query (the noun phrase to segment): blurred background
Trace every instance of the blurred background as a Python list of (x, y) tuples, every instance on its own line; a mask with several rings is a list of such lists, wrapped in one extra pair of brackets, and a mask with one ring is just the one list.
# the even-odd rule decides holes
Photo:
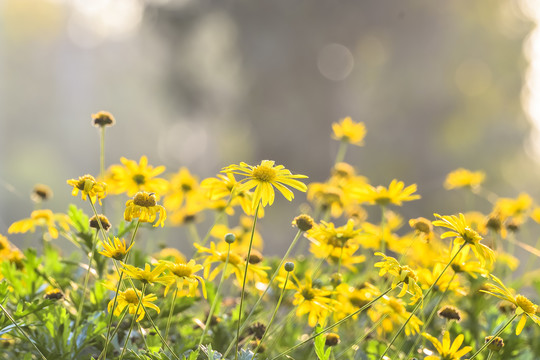
[[(326, 181), (339, 144), (330, 138), (332, 123), (346, 116), (365, 123), (368, 130), (364, 148), (350, 147), (346, 159), (373, 183), (387, 186), (393, 178), (416, 184), (423, 199), (405, 205), (402, 211), (406, 218), (454, 213), (465, 207), (463, 194), (442, 189), (445, 174), (459, 167), (487, 172), (486, 187), (502, 196), (513, 197), (525, 190), (540, 202), (540, 36), (536, 27), (540, 19), (540, 3), (533, 0), (474, 2), (464, 0), (427, 2), (415, 0), (373, 1), (328, 1), (94, 0), (0, 0), (0, 234), (6, 234), (10, 223), (28, 216), (34, 207), (28, 196), (35, 182), (49, 185), (56, 195), (48, 205), (54, 212), (65, 212), (70, 201), (84, 208), (85, 204), (72, 198), (66, 179), (99, 172), (99, 132), (91, 124), (91, 114), (104, 109), (115, 115), (118, 124), (106, 131), (107, 165), (118, 163), (121, 156), (136, 160), (147, 154), (151, 165), (165, 165), (170, 174), (185, 166), (201, 178), (215, 175), (224, 166), (242, 161), (254, 164), (268, 158), (316, 181)], [(292, 204), (280, 199), (261, 224), (264, 238), (280, 245), (291, 240), (290, 222), (306, 195), (296, 194), (300, 201)], [(488, 212), (489, 204), (478, 201), (475, 207)]]

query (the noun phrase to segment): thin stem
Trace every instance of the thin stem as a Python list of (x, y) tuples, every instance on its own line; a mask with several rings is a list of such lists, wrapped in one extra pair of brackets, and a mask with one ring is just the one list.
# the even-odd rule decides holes
[(378, 319), (376, 323), (363, 334), (356, 339), (354, 343), (341, 352), (335, 356), (336, 360), (338, 360), (345, 354), (353, 348), (353, 346), (357, 345), (360, 343), (372, 332), (388, 317), (388, 314), (385, 314)]
[(166, 329), (164, 338), (167, 339), (168, 337), (170, 326), (170, 325), (172, 318), (173, 311), (175, 306), (175, 302), (177, 297), (178, 290), (178, 286), (175, 286), (174, 293), (170, 309), (166, 326)]
[(338, 263), (338, 267), (337, 272), (339, 274), (341, 274), (342, 261), (344, 250), (344, 242), (341, 247), (340, 255)]
[(348, 142), (344, 140), (342, 140), (339, 147), (338, 152), (335, 159), (335, 164), (342, 162), (344, 160), (348, 144)]
[[(259, 297), (244, 320), (240, 330), (242, 332), (247, 325), (249, 320), (254, 313), (257, 307), (269, 290), (273, 282), (279, 273), (279, 271), (283, 266), (293, 248), (294, 248), (300, 237), (303, 232), (299, 229), (288, 249), (282, 258), (278, 266), (272, 275), (269, 282), (266, 287), (263, 293)], [(236, 337), (231, 343), (224, 354), (224, 358), (227, 356), (236, 340)]]
[(257, 354), (259, 349), (273, 322), (280, 306), (285, 292), (287, 283), (289, 278), (290, 272), (287, 272), (286, 278), (279, 298), (276, 306), (270, 320), (267, 325), (265, 331), (262, 336), (259, 342), (259, 343), (253, 352), (255, 354)]
[(35, 343), (17, 323), (15, 320), (4, 307), (4, 306), (0, 304), (0, 308), (5, 315), (13, 324), (17, 329), (32, 345), (40, 355), (42, 359), (47, 360), (47, 359), (37, 346)]
[(90, 271), (92, 267), (92, 263), (94, 258), (95, 250), (97, 241), (97, 237), (98, 233), (96, 232), (93, 241), (91, 254), (87, 270), (85, 275), (83, 289), (81, 296), (80, 302), (75, 323), (74, 332), (74, 339), (76, 336), (78, 327), (80, 323), (82, 312), (84, 305), (86, 294), (89, 279)]
[[(420, 339), (420, 334), (424, 333), (427, 328), (431, 322), (441, 302), (447, 293), (456, 275), (456, 273), (454, 273), (445, 290), (443, 293), (439, 298), (433, 308), (433, 309), (428, 318), (424, 323), (419, 333), (415, 336), (415, 340), (406, 358), (409, 359), (412, 355), (416, 346), (417, 346)], [(403, 342), (399, 348), (400, 350), (403, 344)]]
[(487, 342), (475, 353), (468, 360), (472, 360), (478, 355), (495, 340), (495, 338), (499, 336), (513, 321), (518, 315), (519, 314), (514, 314), (512, 318), (508, 320), (508, 321), (492, 338)]
[[(142, 298), (144, 298), (144, 294), (146, 286), (144, 283), (141, 292), (141, 299), (139, 299), (137, 307), (133, 315), (133, 316), (129, 330), (125, 340), (124, 344), (119, 360), (122, 360), (132, 331), (135, 322), (138, 315), (138, 311), (142, 303)], [(137, 289), (134, 289), (136, 294), (137, 293)]]
[[(380, 356), (379, 360), (383, 360), (384, 357), (398, 337), (403, 331), (408, 323), (421, 306), (424, 299), (420, 299), (417, 304), (405, 322), (400, 328), (386, 348), (382, 355)], [(444, 273), (453, 262), (458, 255), (467, 243), (464, 242), (439, 275), (424, 295), (423, 298), (427, 298)]]
[(318, 336), (323, 334), (329, 331), (338, 326), (342, 323), (346, 321), (350, 318), (356, 315), (369, 307), (374, 303), (384, 296), (393, 289), (390, 287), (384, 292), (358, 310), (348, 315), (342, 319), (318, 332), (307, 339), (292, 347), (272, 358), (269, 360), (274, 360), (279, 358), (289, 353), (299, 347), (309, 342)]
[(253, 226), (252, 227), (249, 245), (246, 259), (246, 263), (244, 271), (243, 281), (240, 300), (239, 309), (238, 321), (236, 335), (236, 343), (235, 360), (239, 359), (238, 358), (238, 354), (240, 330), (242, 313), (243, 301), (244, 299), (246, 283), (250, 257), (252, 248), (252, 244), (257, 221), (258, 217), (258, 213), (260, 206), (261, 202), (259, 201), (256, 208), (254, 216)]
[(100, 177), (103, 178), (105, 173), (104, 167), (105, 151), (105, 126), (101, 126), (100, 129)]
[(490, 350), (489, 351), (488, 355), (487, 360), (491, 360), (493, 356), (494, 352)]
[(228, 243), (228, 248), (226, 260), (223, 269), (219, 283), (213, 300), (211, 306), (206, 322), (197, 347), (198, 349), (202, 343), (207, 330), (209, 326), (219, 298), (219, 296), (229, 261), (230, 255), (230, 243)]

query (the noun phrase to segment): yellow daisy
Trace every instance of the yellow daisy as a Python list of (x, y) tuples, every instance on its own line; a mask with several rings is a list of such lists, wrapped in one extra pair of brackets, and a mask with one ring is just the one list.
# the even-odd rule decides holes
[(93, 176), (89, 175), (85, 175), (77, 179), (73, 179), (67, 180), (67, 184), (73, 186), (72, 195), (77, 196), (79, 191), (81, 191), (82, 200), (86, 200), (87, 196), (91, 199), (92, 203), (95, 203), (96, 199), (97, 198), (101, 206), (101, 199), (105, 198), (107, 194), (107, 184), (103, 182), (98, 182)]
[(133, 160), (129, 160), (123, 157), (120, 160), (123, 165), (112, 165), (109, 169), (106, 177), (109, 184), (111, 193), (117, 194), (126, 192), (128, 196), (132, 196), (140, 191), (152, 192), (162, 196), (167, 191), (168, 183), (165, 179), (155, 177), (166, 171), (164, 166), (153, 167), (148, 164), (148, 160), (146, 156), (141, 156), (138, 164)]
[(350, 117), (342, 118), (340, 123), (332, 123), (333, 135), (334, 139), (342, 141), (347, 142), (354, 145), (361, 146), (363, 145), (363, 140), (366, 134), (366, 130), (365, 125), (361, 122), (358, 123), (353, 121)]
[(414, 304), (419, 300), (423, 299), (423, 295), (421, 287), (418, 284), (418, 278), (416, 272), (412, 270), (409, 266), (402, 266), (395, 258), (387, 256), (377, 251), (374, 255), (383, 257), (382, 261), (375, 263), (374, 266), (380, 268), (379, 275), (380, 277), (387, 273), (393, 276), (392, 288), (395, 288), (400, 282), (402, 285), (402, 289), (398, 296), (398, 297), (402, 297), (408, 292), (412, 294), (410, 305)]
[[(130, 314), (134, 314), (138, 315), (136, 322), (140, 321), (145, 315), (145, 308), (150, 308), (156, 310), (158, 314), (160, 311), (159, 307), (152, 303), (157, 300), (157, 296), (153, 294), (148, 294), (142, 297), (142, 292), (138, 290), (132, 288), (128, 288), (127, 290), (118, 292), (116, 308), (114, 310), (114, 315), (117, 316), (121, 315), (122, 311), (127, 307)], [(114, 299), (109, 302), (108, 307), (108, 311), (110, 312), (114, 304)], [(141, 298), (141, 305), (139, 305), (139, 298)]]
[(126, 221), (130, 221), (134, 218), (138, 218), (140, 222), (148, 222), (153, 223), (159, 213), (158, 221), (153, 226), (155, 227), (159, 225), (164, 226), (164, 222), (167, 216), (164, 206), (158, 205), (157, 206), (155, 194), (143, 192), (138, 192), (133, 199), (126, 201), (126, 208), (124, 212), (124, 218)]
[(149, 263), (145, 264), (144, 270), (137, 267), (126, 264), (122, 264), (123, 268), (121, 269), (126, 276), (140, 281), (145, 284), (151, 284), (158, 283), (164, 285), (168, 287), (174, 281), (174, 277), (170, 275), (164, 275), (165, 270), (167, 269), (167, 265), (165, 263), (161, 262), (152, 269)]
[(183, 166), (177, 173), (173, 175), (169, 183), (169, 190), (163, 202), (165, 207), (168, 209), (176, 209), (181, 207), (184, 203), (185, 199), (192, 195), (197, 193), (199, 185), (197, 177), (192, 175), (188, 169)]
[(385, 317), (380, 326), (377, 327), (377, 333), (380, 335), (394, 332), (395, 327), (401, 326), (404, 322), (408, 320), (404, 330), (406, 336), (414, 335), (420, 331), (420, 327), (423, 323), (417, 316), (407, 311), (404, 302), (400, 299), (393, 297), (384, 296), (368, 310), (368, 315), (373, 322), (378, 321), (381, 317)]
[(470, 247), (475, 255), (480, 261), (483, 268), (487, 262), (489, 264), (493, 263), (495, 256), (493, 250), (480, 242), (483, 238), (476, 231), (471, 228), (466, 220), (464, 215), (460, 213), (459, 217), (454, 215), (448, 216), (442, 216), (438, 214), (433, 214), (440, 220), (433, 221), (433, 225), (447, 228), (451, 230), (446, 232), (441, 235), (441, 239), (450, 237), (454, 237), (454, 247), (451, 254), (455, 254), (461, 245), (466, 244), (466, 247)]
[(67, 215), (59, 213), (55, 214), (50, 210), (45, 209), (43, 210), (36, 210), (32, 212), (30, 218), (20, 220), (12, 224), (8, 229), (8, 233), (18, 233), (35, 232), (36, 227), (42, 227), (46, 228), (50, 236), (54, 239), (58, 238), (59, 232), (59, 228), (68, 232), (71, 221)]
[(443, 186), (447, 189), (463, 188), (467, 187), (473, 189), (478, 189), (484, 180), (485, 178), (485, 173), (481, 171), (475, 171), (475, 172), (462, 168), (457, 169), (448, 174), (446, 178)]
[(249, 190), (255, 187), (252, 203), (253, 210), (261, 203), (262, 207), (273, 204), (275, 195), (274, 191), (274, 187), (279, 190), (286, 199), (290, 201), (294, 198), (294, 194), (287, 186), (291, 187), (304, 192), (307, 190), (307, 186), (303, 183), (295, 179), (308, 177), (304, 175), (294, 175), (282, 165), (274, 166), (275, 162), (268, 160), (263, 160), (260, 165), (252, 166), (242, 162), (238, 165), (234, 164), (222, 169), (222, 172), (242, 175), (246, 177), (240, 181), (239, 191)]
[(432, 343), (436, 350), (439, 355), (430, 355), (424, 358), (424, 360), (458, 360), (468, 353), (472, 350), (472, 346), (466, 346), (459, 350), (464, 340), (464, 335), (460, 334), (456, 337), (453, 343), (451, 342), (450, 335), (449, 331), (445, 331), (443, 335), (443, 339), (442, 343), (436, 338), (426, 333), (421, 334)]
[(488, 290), (481, 290), (481, 291), (496, 297), (510, 302), (516, 306), (515, 314), (521, 317), (516, 328), (516, 335), (518, 335), (522, 332), (528, 317), (540, 326), (540, 316), (537, 315), (538, 305), (532, 303), (529, 299), (524, 296), (519, 294), (515, 296), (512, 293), (502, 282), (502, 281), (492, 274), (491, 277), (497, 284), (486, 284)]
[(402, 202), (415, 200), (420, 198), (420, 195), (415, 194), (418, 185), (414, 184), (405, 187), (403, 182), (393, 179), (388, 188), (381, 186), (374, 187), (373, 185), (366, 184), (357, 188), (353, 196), (360, 202), (366, 202), (370, 204), (377, 204), (383, 206), (390, 204), (401, 206)]
[[(199, 283), (201, 284), (203, 295), (205, 299), (207, 296), (206, 287), (203, 278), (194, 274), (204, 268), (201, 264), (196, 264), (194, 260), (190, 260), (189, 262), (179, 262), (161, 261), (173, 275), (174, 274), (177, 286), (181, 293), (185, 286), (188, 288), (187, 296), (191, 297), (195, 296), (196, 291)], [(165, 290), (165, 297), (170, 287), (169, 284)]]
[(133, 245), (133, 242), (128, 248), (124, 239), (121, 240), (116, 237), (111, 241), (109, 238), (107, 242), (101, 242), (102, 247), (103, 245), (104, 250), (100, 251), (99, 253), (105, 256), (119, 261), (123, 260)]

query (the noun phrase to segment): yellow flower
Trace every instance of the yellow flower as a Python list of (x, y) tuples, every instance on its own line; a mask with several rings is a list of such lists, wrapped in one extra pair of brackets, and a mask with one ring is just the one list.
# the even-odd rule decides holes
[(326, 183), (313, 182), (308, 185), (307, 199), (319, 207), (324, 211), (328, 211), (329, 210), (332, 217), (337, 218), (341, 216), (345, 205), (344, 194), (343, 190), (337, 186)]
[[(195, 243), (194, 245), (199, 252), (208, 253), (203, 263), (204, 269), (203, 277), (211, 281), (214, 279), (224, 267), (227, 257), (227, 249), (223, 246), (217, 247), (215, 243), (211, 241), (210, 248), (203, 247)], [(231, 249), (229, 256), (229, 262), (226, 271), (225, 278), (229, 277), (233, 272), (239, 285), (242, 284), (244, 275), (245, 265), (245, 255), (239, 253), (235, 250)], [(256, 281), (265, 282), (267, 278), (267, 270), (271, 268), (266, 267), (256, 264), (249, 264), (247, 277), (253, 278)], [(218, 263), (218, 265), (210, 272), (211, 268), (214, 263)], [(220, 245), (226, 245), (223, 241)]]
[(168, 209), (173, 209), (178, 208), (182, 206), (186, 198), (196, 193), (197, 193), (199, 185), (198, 182), (198, 178), (192, 175), (186, 167), (182, 167), (177, 173), (173, 175), (169, 183), (169, 191), (166, 196), (163, 202), (165, 207)]
[(58, 238), (59, 232), (58, 230), (61, 229), (65, 231), (69, 231), (69, 225), (72, 223), (67, 215), (59, 213), (53, 214), (51, 210), (46, 209), (42, 210), (36, 210), (31, 213), (31, 218), (23, 219), (12, 224), (8, 229), (8, 233), (25, 233), (29, 231), (33, 233), (37, 226), (42, 227), (46, 227), (50, 236), (54, 239)]
[(164, 226), (164, 222), (167, 216), (164, 207), (156, 204), (156, 198), (154, 194), (143, 192), (138, 192), (133, 199), (126, 202), (126, 208), (124, 212), (124, 218), (126, 221), (130, 221), (134, 218), (138, 218), (140, 222), (148, 222), (153, 223), (159, 212), (159, 219), (153, 226), (155, 227), (159, 225)]
[(481, 243), (482, 237), (474, 230), (470, 227), (466, 220), (464, 215), (460, 213), (458, 217), (454, 215), (448, 216), (442, 216), (438, 214), (433, 214), (441, 220), (433, 221), (433, 225), (447, 228), (451, 230), (446, 232), (441, 235), (442, 239), (450, 237), (455, 237), (454, 242), (454, 247), (451, 254), (455, 254), (460, 246), (464, 244), (468, 247), (470, 247), (476, 256), (480, 261), (482, 266), (485, 267), (486, 261), (490, 264), (493, 263), (495, 256), (493, 250)]
[[(161, 263), (164, 263), (172, 274), (174, 274), (177, 286), (179, 291), (182, 292), (185, 286), (188, 288), (188, 297), (194, 297), (199, 283), (201, 284), (203, 295), (206, 299), (207, 294), (204, 280), (200, 276), (193, 274), (203, 269), (203, 265), (196, 264), (194, 260), (190, 260), (189, 262), (179, 262), (161, 261)], [(165, 290), (165, 297), (170, 287), (170, 285), (168, 285)]]
[(379, 272), (379, 276), (383, 276), (384, 274), (388, 273), (394, 277), (392, 284), (392, 288), (394, 288), (400, 283), (402, 283), (402, 289), (398, 296), (399, 297), (403, 297), (408, 291), (412, 294), (410, 305), (414, 304), (419, 300), (423, 299), (423, 295), (422, 290), (418, 284), (417, 285), (418, 278), (415, 272), (408, 266), (401, 266), (395, 258), (386, 256), (378, 251), (374, 254), (383, 258), (381, 262), (378, 262), (373, 266), (381, 268)]
[(361, 186), (355, 191), (354, 195), (359, 202), (366, 202), (370, 204), (377, 204), (383, 206), (390, 204), (401, 206), (402, 202), (415, 200), (420, 198), (420, 195), (414, 193), (417, 189), (417, 185), (413, 184), (405, 187), (403, 182), (393, 179), (388, 188), (381, 186), (374, 187), (368, 184)]
[(0, 258), (1, 260), (3, 256), (1, 255), (6, 254), (11, 250), (11, 246), (9, 240), (4, 236), (0, 234)]
[[(145, 308), (150, 308), (156, 310), (158, 314), (160, 311), (159, 307), (151, 302), (158, 300), (157, 299), (157, 296), (153, 294), (148, 294), (142, 297), (142, 292), (138, 290), (131, 288), (126, 289), (128, 290), (118, 292), (116, 307), (113, 314), (118, 317), (127, 306), (129, 314), (137, 314), (138, 316), (136, 320), (138, 322), (144, 317), (145, 313)], [(114, 303), (114, 299), (109, 302), (108, 307), (108, 311), (110, 312), (112, 308)], [(141, 304), (139, 307), (139, 298), (141, 298)]]
[(363, 140), (366, 134), (366, 129), (364, 123), (360, 122), (358, 123), (353, 121), (350, 117), (342, 118), (340, 123), (332, 123), (333, 135), (334, 139), (350, 143), (351, 144), (361, 146), (363, 145)]
[(442, 343), (436, 338), (426, 333), (421, 334), (426, 338), (432, 343), (436, 350), (439, 356), (434, 355), (430, 355), (424, 358), (424, 360), (457, 360), (461, 359), (464, 355), (468, 353), (472, 350), (472, 346), (466, 346), (459, 350), (464, 340), (464, 335), (460, 334), (456, 337), (453, 343), (451, 342), (450, 335), (449, 331), (445, 331), (443, 335), (443, 339)]
[[(337, 301), (331, 298), (333, 292), (313, 287), (311, 278), (308, 274), (303, 285), (294, 274), (292, 274), (293, 280), (287, 283), (287, 289), (292, 289), (296, 290), (293, 301), (293, 305), (297, 306), (296, 313), (296, 317), (301, 317), (305, 314), (308, 314), (308, 322), (309, 326), (314, 327), (319, 323), (323, 324), (328, 314), (334, 312), (334, 306), (338, 305)], [(284, 278), (280, 277), (278, 278), (283, 288)]]
[(364, 262), (366, 258), (364, 255), (354, 255), (360, 246), (355, 244), (354, 245), (349, 243), (342, 247), (338, 247), (320, 242), (312, 242), (310, 246), (310, 252), (317, 258), (326, 260), (330, 265), (334, 266), (339, 264), (353, 272), (356, 272), (358, 268), (357, 264)]
[(124, 239), (121, 240), (116, 237), (111, 241), (109, 238), (107, 242), (101, 242), (102, 246), (103, 246), (104, 250), (99, 252), (101, 254), (105, 256), (119, 261), (123, 260), (133, 245), (133, 242), (128, 248)]
[(117, 194), (126, 192), (128, 196), (132, 196), (140, 191), (152, 192), (161, 195), (165, 193), (168, 187), (168, 182), (164, 179), (155, 177), (165, 171), (165, 166), (152, 167), (148, 164), (148, 160), (146, 156), (141, 156), (138, 164), (133, 160), (129, 160), (123, 157), (120, 160), (123, 165), (113, 165), (108, 169), (107, 180), (110, 186), (110, 193)]
[[(358, 286), (354, 287), (344, 283), (341, 284), (336, 287), (337, 299), (340, 305), (336, 309), (334, 313), (334, 319), (337, 321), (355, 312), (380, 295), (380, 290), (371, 284), (366, 282)], [(352, 317), (355, 319), (360, 315), (358, 313)]]
[(273, 204), (275, 195), (274, 191), (274, 187), (278, 189), (286, 199), (290, 201), (294, 198), (294, 194), (287, 186), (291, 187), (304, 192), (307, 190), (307, 186), (303, 183), (295, 179), (308, 177), (304, 175), (294, 175), (282, 165), (274, 166), (275, 162), (268, 160), (263, 160), (260, 165), (252, 166), (242, 162), (238, 165), (234, 164), (222, 169), (222, 172), (242, 175), (246, 177), (240, 181), (239, 191), (249, 190), (255, 187), (254, 194), (252, 201), (252, 208), (255, 209), (259, 203), (264, 206)]
[(432, 240), (434, 235), (433, 232), (433, 227), (431, 221), (422, 217), (414, 219), (410, 219), (409, 222), (410, 227), (414, 229), (415, 235), (417, 236), (425, 242), (429, 244)]
[[(430, 288), (434, 282), (438, 279), (436, 286), (434, 290), (441, 292), (449, 291), (461, 296), (467, 295), (466, 289), (461, 286), (459, 282), (459, 278), (454, 276), (448, 271), (442, 272), (445, 265), (441, 263), (436, 263), (433, 268), (423, 268), (419, 269), (417, 273), (419, 281), (422, 285), (422, 288), (426, 290)], [(439, 274), (441, 276), (439, 279)]]
[(104, 127), (108, 126), (109, 127), (114, 125), (115, 123), (115, 119), (113, 115), (109, 112), (105, 111), (99, 111), (98, 113), (94, 114), (91, 115), (92, 119), (92, 124), (97, 127)]
[(478, 189), (484, 180), (485, 178), (485, 173), (481, 171), (472, 172), (472, 171), (462, 168), (460, 168), (448, 174), (445, 181), (444, 186), (447, 189), (451, 189), (467, 187), (473, 189)]
[(489, 290), (481, 290), (481, 291), (496, 297), (510, 302), (516, 306), (515, 315), (521, 316), (518, 324), (516, 328), (516, 335), (519, 335), (522, 331), (525, 325), (527, 318), (528, 317), (540, 326), (540, 316), (537, 314), (538, 306), (530, 301), (529, 299), (524, 296), (519, 294), (515, 296), (512, 293), (502, 282), (502, 281), (492, 274), (491, 277), (498, 285), (492, 284), (486, 284)]
[(306, 237), (320, 243), (326, 244), (331, 247), (338, 248), (344, 247), (349, 245), (358, 243), (358, 237), (362, 231), (355, 228), (354, 220), (348, 220), (346, 225), (336, 228), (334, 224), (323, 221), (319, 224), (317, 224), (310, 230), (306, 232)]
[(155, 266), (153, 270), (151, 270), (151, 266), (147, 263), (144, 270), (137, 267), (125, 264), (122, 264), (123, 266), (122, 270), (128, 277), (139, 280), (145, 284), (151, 284), (158, 283), (166, 286), (170, 286), (171, 282), (174, 282), (174, 277), (170, 275), (164, 275), (165, 270), (167, 269), (167, 265), (162, 262)]
[(498, 214), (502, 222), (506, 220), (510, 217), (517, 219), (521, 224), (524, 220), (529, 210), (532, 206), (533, 200), (529, 195), (525, 193), (521, 193), (516, 199), (510, 198), (499, 198), (496, 202), (493, 211), (494, 214)]
[(377, 327), (377, 331), (379, 335), (385, 334), (394, 332), (394, 326), (401, 326), (404, 322), (408, 320), (407, 324), (405, 327), (405, 335), (407, 336), (418, 333), (420, 330), (420, 326), (424, 323), (415, 315), (411, 315), (411, 313), (406, 310), (403, 300), (393, 297), (384, 296), (368, 310), (368, 315), (371, 319), (374, 322), (378, 321), (382, 316), (386, 316), (382, 322), (381, 326)]
[(92, 203), (95, 203), (96, 199), (97, 198), (101, 206), (101, 199), (105, 198), (107, 194), (107, 184), (103, 182), (98, 182), (93, 176), (89, 175), (85, 175), (77, 179), (66, 180), (68, 184), (74, 187), (72, 193), (73, 196), (77, 196), (79, 191), (81, 191), (82, 200), (86, 200), (87, 196), (91, 199)]

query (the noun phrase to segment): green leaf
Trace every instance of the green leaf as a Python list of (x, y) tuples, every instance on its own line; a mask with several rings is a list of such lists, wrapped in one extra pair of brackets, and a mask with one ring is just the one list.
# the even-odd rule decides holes
[(207, 348), (203, 345), (201, 345), (201, 348), (204, 354), (207, 356), (208, 360), (218, 360), (222, 359), (222, 354), (218, 352), (213, 350), (211, 344), (209, 344)]
[[(316, 354), (319, 360), (328, 360), (330, 356), (331, 350), (330, 346), (325, 352), (325, 337), (321, 334), (314, 339), (314, 345)], [(319, 333), (322, 329), (322, 328), (319, 324), (315, 329), (315, 333)]]

